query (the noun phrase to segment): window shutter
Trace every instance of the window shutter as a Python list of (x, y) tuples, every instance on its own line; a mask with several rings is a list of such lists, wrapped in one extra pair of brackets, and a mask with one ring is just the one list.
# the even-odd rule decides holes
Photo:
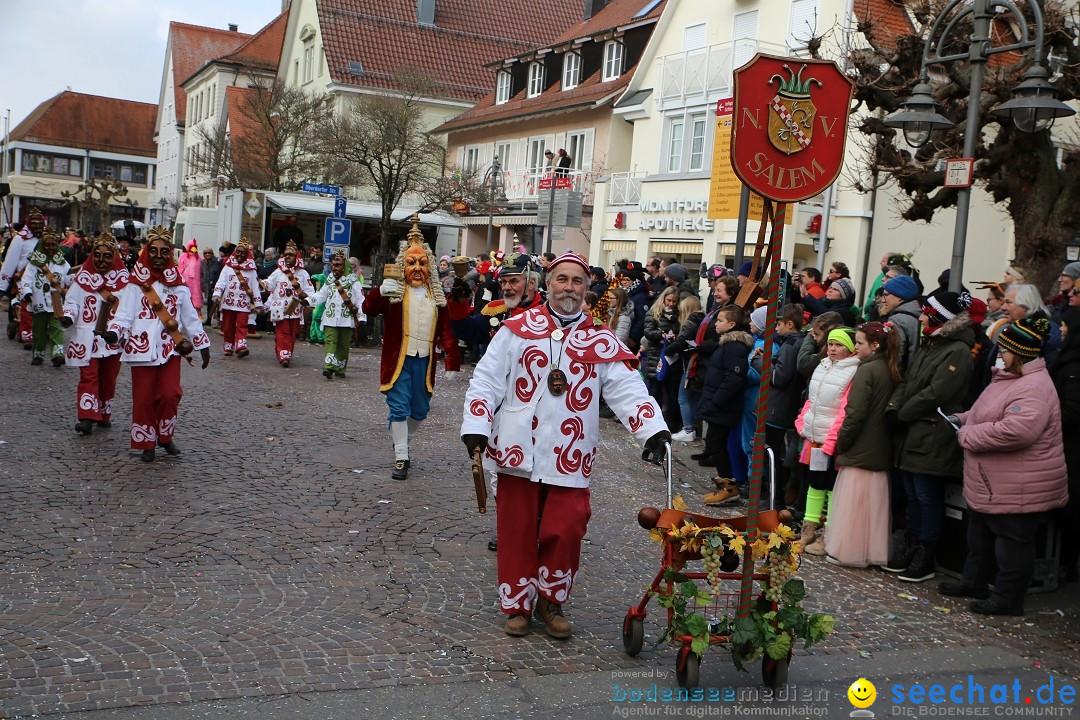
[(794, 0), (791, 4), (787, 45), (791, 49), (805, 49), (808, 41), (818, 30), (817, 14), (818, 8), (818, 0)]
[(757, 51), (758, 9), (738, 14), (734, 17), (733, 37), (734, 41), (734, 51), (733, 68), (737, 68), (744, 64), (752, 58)]
[(684, 28), (683, 51), (692, 51), (706, 48), (706, 23), (702, 22), (697, 24), (688, 26)]

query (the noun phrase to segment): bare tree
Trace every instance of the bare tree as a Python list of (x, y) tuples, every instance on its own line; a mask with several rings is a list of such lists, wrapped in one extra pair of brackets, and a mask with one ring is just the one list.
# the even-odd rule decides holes
[[(332, 159), (343, 162), (360, 176), (359, 185), (370, 187), (378, 197), (381, 204), (379, 258), (384, 261), (396, 251), (394, 225), (392, 214), (405, 195), (433, 187), (443, 174), (446, 148), (426, 127), (422, 99), (433, 96), (435, 83), (413, 69), (404, 68), (396, 74), (394, 80), (397, 92), (393, 94), (369, 94), (346, 100), (348, 106), (324, 124), (317, 134), (321, 140), (321, 156), (326, 163)], [(375, 262), (376, 276), (381, 270), (382, 262)]]
[[(938, 169), (938, 160), (961, 156), (970, 84), (970, 64), (962, 62), (936, 66), (930, 70), (935, 99), (943, 105), (943, 114), (956, 124), (949, 130), (936, 132), (928, 144), (914, 151), (898, 140), (898, 131), (883, 124), (884, 116), (898, 109), (919, 79), (922, 54), (930, 24), (944, 5), (943, 0), (919, 0), (909, 7), (919, 29), (911, 34), (896, 36), (882, 17), (860, 16), (858, 30), (869, 45), (851, 52), (850, 63), (855, 72), (857, 103), (867, 110), (858, 128), (867, 139), (868, 162), (863, 182), (855, 185), (866, 191), (874, 183), (865, 179), (876, 176), (895, 183), (906, 196), (902, 217), (909, 221), (930, 221), (938, 210), (956, 205), (957, 189), (943, 187), (944, 173)], [(1007, 65), (991, 60), (981, 98), (981, 127), (976, 152), (975, 176), (997, 203), (1004, 203), (1013, 220), (1016, 263), (1026, 268), (1032, 281), (1045, 291), (1059, 274), (1065, 255), (1063, 242), (1080, 232), (1080, 145), (1073, 136), (1068, 146), (1056, 147), (1048, 130), (1027, 134), (988, 113), (993, 106), (1008, 99), (1029, 63)], [(1078, 13), (1076, 2), (1045, 0), (1043, 8), (1047, 52), (1054, 56), (1057, 73), (1052, 81), (1062, 101), (1080, 99), (1080, 47), (1077, 43)], [(943, 48), (942, 53), (966, 52), (970, 20), (950, 35), (952, 46)], [(997, 19), (991, 35), (1006, 39), (1013, 36), (1013, 28)], [(1021, 58), (997, 55), (1014, 62)]]
[(249, 78), (252, 87), (240, 93), (238, 102), (228, 108), (228, 122), (209, 128), (201, 126), (198, 134), (207, 151), (200, 169), (225, 187), (262, 189), (284, 191), (299, 189), (303, 182), (327, 179), (337, 183), (347, 183), (350, 179), (334, 175), (336, 168), (326, 166), (316, 155), (313, 129), (325, 122), (333, 114), (329, 96), (315, 94), (252, 74)]
[[(75, 191), (62, 191), (61, 195), (70, 202), (76, 204), (80, 210), (80, 223), (87, 217), (97, 221), (97, 231), (109, 230), (111, 217), (111, 205), (119, 205), (136, 206), (135, 201), (127, 198), (128, 188), (120, 180), (112, 179), (99, 179), (91, 178), (78, 186)], [(96, 229), (91, 226), (90, 230)]]

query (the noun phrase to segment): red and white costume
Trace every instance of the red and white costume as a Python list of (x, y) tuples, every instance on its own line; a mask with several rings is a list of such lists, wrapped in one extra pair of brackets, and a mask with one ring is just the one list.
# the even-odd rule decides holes
[[(262, 307), (259, 281), (253, 259), (249, 256), (242, 262), (237, 262), (233, 254), (227, 258), (213, 293), (213, 300), (221, 300), (221, 328), (224, 338), (223, 350), (226, 355), (232, 355), (234, 351), (247, 350), (248, 316), (251, 311)], [(252, 296), (247, 293), (238, 278), (242, 275)]]
[(298, 256), (292, 268), (287, 265), (285, 257), (280, 257), (277, 262), (277, 269), (265, 280), (265, 287), (269, 293), (266, 304), (271, 320), (275, 326), (275, 344), (278, 362), (291, 360), (296, 339), (300, 334), (300, 329), (303, 324), (304, 304), (297, 301), (291, 314), (286, 312), (295, 294), (293, 280), (300, 289), (310, 299), (315, 293), (309, 274), (304, 268), (302, 261)]
[(120, 364), (121, 348), (117, 345), (110, 345), (100, 336), (95, 333), (100, 313), (109, 309), (103, 300), (102, 290), (121, 299), (122, 291), (129, 283), (129, 273), (117, 254), (112, 269), (103, 275), (97, 272), (92, 259), (87, 260), (75, 276), (73, 284), (66, 297), (63, 312), (74, 324), (66, 330), (66, 366), (80, 368), (80, 378), (77, 388), (77, 419), (109, 422)]
[(199, 350), (209, 347), (210, 343), (190, 298), (190, 292), (173, 262), (160, 273), (152, 269), (147, 256), (147, 245), (142, 250), (131, 272), (129, 284), (122, 290), (119, 308), (107, 327), (118, 335), (123, 350), (122, 361), (131, 366), (133, 403), (131, 437), (131, 448), (141, 450), (154, 449), (156, 444), (165, 445), (172, 440), (176, 427), (178, 406), (183, 393), (180, 381), (180, 359), (173, 337), (165, 328), (144, 294), (143, 285), (152, 287), (168, 313), (178, 324), (179, 331)]
[[(28, 227), (24, 226), (11, 240), (3, 263), (0, 267), (0, 292), (6, 291), (12, 287), (17, 287), (18, 280), (27, 267), (30, 255), (38, 245), (39, 238), (34, 235)], [(22, 343), (32, 342), (32, 315), (24, 303), (20, 303), (18, 341)]]
[[(657, 404), (651, 399), (637, 370), (635, 357), (606, 326), (598, 325), (587, 314), (563, 328), (561, 341), (551, 336), (560, 325), (545, 304), (506, 320), (477, 365), (466, 396), (461, 434), (485, 435), (488, 439), (484, 468), (498, 473), (497, 529), (499, 594), (502, 611), (509, 615), (531, 612), (538, 592), (556, 605), (566, 602), (579, 566), (581, 541), (590, 515), (589, 486), (599, 433), (598, 403), (601, 394), (641, 445), (667, 427)], [(547, 380), (554, 362), (566, 377), (566, 388), (559, 396), (550, 393)]]

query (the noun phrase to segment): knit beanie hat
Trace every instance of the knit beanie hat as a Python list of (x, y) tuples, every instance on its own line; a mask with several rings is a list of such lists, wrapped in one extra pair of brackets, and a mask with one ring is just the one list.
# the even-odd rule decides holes
[(832, 330), (828, 335), (827, 342), (836, 342), (846, 347), (849, 351), (854, 352), (855, 348), (854, 342), (855, 340), (855, 330), (847, 327), (840, 327)]
[(966, 293), (959, 294), (948, 291), (939, 291), (927, 297), (921, 311), (930, 319), (931, 326), (939, 327), (943, 325), (965, 311), (970, 306), (971, 296)]
[(739, 268), (737, 274), (738, 275), (746, 277), (749, 277), (753, 266), (752, 261), (746, 260)]
[(760, 330), (763, 331), (766, 329), (767, 315), (768, 310), (767, 306), (762, 306), (755, 309), (750, 315), (751, 323)]
[(983, 300), (972, 297), (970, 306), (968, 309), (968, 313), (973, 325), (980, 325), (985, 321), (988, 310), (988, 306)]
[(665, 276), (679, 283), (685, 282), (688, 276), (686, 269), (681, 265), (676, 263), (667, 266), (664, 271)]
[(1070, 277), (1074, 280), (1080, 279), (1080, 262), (1073, 262), (1066, 265), (1060, 274)]
[(833, 280), (830, 286), (838, 289), (841, 294), (842, 299), (849, 302), (854, 302), (855, 294), (855, 289), (852, 281), (848, 278), (840, 278)]
[(892, 278), (885, 282), (883, 286), (884, 290), (892, 295), (900, 298), (905, 302), (913, 300), (918, 297), (919, 293), (918, 287), (913, 279), (909, 276), (900, 275)]
[(1008, 325), (1001, 330), (997, 338), (997, 342), (1002, 349), (1007, 350), (1027, 361), (1037, 358), (1041, 353), (1043, 344), (1050, 334), (1050, 323), (1044, 315), (1037, 313), (1034, 317), (1030, 316)]

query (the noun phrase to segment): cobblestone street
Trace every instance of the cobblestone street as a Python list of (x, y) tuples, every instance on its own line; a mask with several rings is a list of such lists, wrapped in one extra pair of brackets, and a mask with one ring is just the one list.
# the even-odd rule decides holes
[[(328, 382), (321, 376), (321, 347), (302, 345), (289, 369), (278, 368), (269, 335), (253, 341), (249, 359), (223, 358), (217, 332), (209, 369), (185, 366), (176, 442), (183, 454), (145, 465), (128, 446), (130, 372), (122, 368), (113, 427), (83, 438), (74, 434), (76, 370), (30, 366), (30, 354), (13, 342), (0, 341), (0, 528), (4, 583), (0, 596), (0, 717), (14, 717), (123, 706), (381, 687), (485, 681), (625, 668), (674, 668), (674, 646), (651, 646), (663, 629), (659, 608), (650, 604), (645, 651), (636, 659), (622, 653), (621, 620), (660, 566), (660, 552), (635, 522), (640, 506), (664, 504), (663, 476), (640, 462), (639, 452), (623, 427), (606, 420), (592, 485), (593, 515), (579, 577), (567, 613), (575, 634), (568, 642), (553, 641), (538, 631), (522, 639), (504, 635), (495, 587), (495, 555), (487, 550), (495, 515), (478, 516), (465, 451), (457, 436), (469, 365), (458, 379), (438, 384), (430, 416), (413, 445), (410, 478), (403, 482), (390, 480), (392, 454), (383, 398), (377, 391), (378, 349), (352, 350), (347, 380)], [(812, 607), (836, 615), (836, 633), (821, 646), (795, 654), (790, 679), (797, 682), (801, 666), (823, 655), (944, 647), (1004, 647), (1057, 674), (1080, 679), (1080, 603), (1074, 586), (1029, 598), (1025, 618), (980, 618), (937, 593), (936, 582), (911, 585), (879, 571), (842, 569), (811, 557), (802, 564)], [(728, 655), (714, 649), (702, 663), (702, 685), (757, 685), (760, 676), (736, 672)], [(680, 463), (676, 472), (688, 503), (698, 502), (708, 474)]]

